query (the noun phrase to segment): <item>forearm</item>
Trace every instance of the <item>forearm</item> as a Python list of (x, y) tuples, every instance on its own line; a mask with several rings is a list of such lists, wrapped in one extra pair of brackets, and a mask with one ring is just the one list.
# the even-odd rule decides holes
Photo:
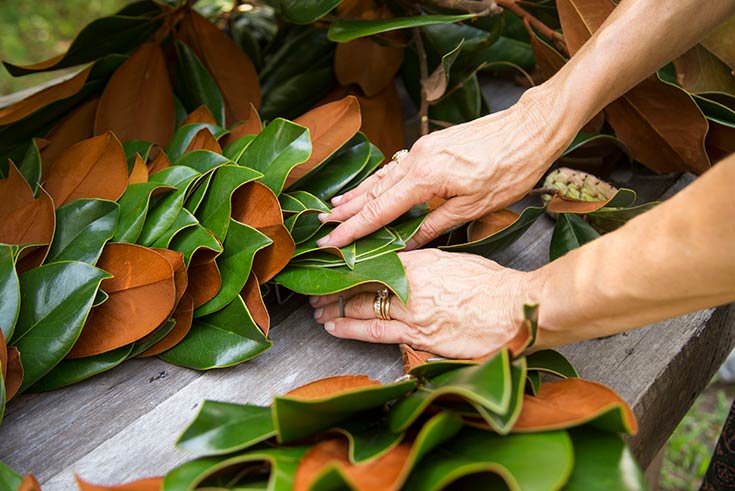
[(541, 307), (539, 343), (543, 346), (553, 346), (628, 330), (685, 313), (735, 301), (735, 219), (731, 216), (735, 205), (735, 154), (718, 164), (677, 195), (619, 229), (576, 250), (534, 272), (532, 284), (542, 292), (538, 297)]

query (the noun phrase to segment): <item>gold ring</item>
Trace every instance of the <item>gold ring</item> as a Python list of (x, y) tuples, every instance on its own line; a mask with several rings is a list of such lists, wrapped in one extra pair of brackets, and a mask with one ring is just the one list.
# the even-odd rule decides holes
[(377, 319), (386, 320), (392, 320), (390, 316), (390, 292), (386, 287), (377, 291), (375, 297), (373, 306), (375, 315)]
[(410, 152), (406, 149), (402, 149), (394, 153), (391, 160), (396, 162), (396, 163), (400, 164), (401, 160)]

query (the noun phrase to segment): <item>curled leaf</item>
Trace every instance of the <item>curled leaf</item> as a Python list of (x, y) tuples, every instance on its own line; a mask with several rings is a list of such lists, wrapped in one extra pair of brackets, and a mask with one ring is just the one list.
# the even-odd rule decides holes
[(140, 155), (136, 153), (132, 171), (129, 176), (129, 184), (143, 183), (148, 182), (148, 169), (146, 163)]
[(192, 297), (188, 294), (184, 294), (172, 316), (175, 321), (174, 327), (163, 339), (147, 350), (142, 353), (139, 357), (155, 356), (173, 347), (185, 338), (192, 326), (194, 306)]
[(372, 380), (366, 375), (348, 375), (346, 376), (337, 376), (325, 378), (303, 385), (289, 391), (286, 396), (305, 400), (320, 399), (326, 397), (331, 397), (355, 389), (381, 385), (379, 381)]
[(34, 199), (32, 190), (18, 171), (14, 164), (10, 163), (8, 177), (0, 181), (0, 224), (0, 243), (11, 244), (48, 244), (53, 237), (55, 226), (55, 219), (54, 204), (51, 197), (42, 189), (39, 198)]
[(162, 489), (163, 477), (144, 479), (120, 485), (97, 485), (91, 484), (83, 480), (78, 476), (74, 476), (81, 491), (159, 491)]
[(198, 150), (207, 150), (218, 154), (222, 154), (222, 150), (219, 144), (208, 128), (202, 128), (196, 133), (186, 149), (186, 153)]
[(11, 400), (19, 391), (23, 383), (24, 377), (24, 369), (21, 360), (20, 351), (14, 346), (8, 347), (7, 356), (7, 368), (4, 376), (5, 392), (5, 396), (7, 401)]
[(247, 308), (254, 320), (265, 336), (268, 336), (270, 324), (270, 316), (263, 300), (260, 288), (260, 282), (255, 274), (251, 272), (250, 277), (241, 291), (240, 295), (243, 299)]

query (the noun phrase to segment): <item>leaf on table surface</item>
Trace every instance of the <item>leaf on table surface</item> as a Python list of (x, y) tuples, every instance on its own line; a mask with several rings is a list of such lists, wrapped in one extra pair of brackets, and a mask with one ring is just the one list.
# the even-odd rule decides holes
[(45, 137), (50, 143), (41, 151), (42, 161), (42, 175), (45, 179), (49, 174), (55, 162), (67, 148), (79, 142), (87, 139), (93, 136), (94, 126), (94, 120), (99, 100), (100, 99), (96, 97), (82, 103), (55, 125)]
[(111, 130), (123, 141), (138, 139), (148, 141), (163, 146), (167, 145), (173, 134), (175, 119), (173, 96), (163, 52), (157, 43), (150, 42), (141, 45), (111, 77), (100, 98), (96, 114), (94, 131), (97, 135)]
[(529, 354), (526, 358), (528, 371), (538, 371), (548, 373), (563, 378), (578, 378), (579, 374), (571, 363), (560, 353), (554, 350), (549, 349), (539, 351)]
[(22, 481), (22, 477), (4, 464), (0, 460), (0, 485), (4, 485), (4, 489), (12, 490), (16, 490), (20, 485)]
[(735, 93), (735, 80), (730, 67), (701, 45), (699, 43), (673, 61), (676, 70), (678, 83), (689, 92), (719, 91), (727, 93)]
[(181, 39), (191, 48), (211, 74), (220, 90), (225, 103), (227, 127), (248, 118), (251, 103), (257, 108), (260, 104), (261, 98), (258, 77), (252, 62), (230, 37), (209, 21), (190, 9), (182, 20), (180, 26)]
[(208, 128), (202, 128), (195, 134), (185, 151), (187, 153), (198, 150), (207, 150), (218, 154), (222, 154), (222, 150), (218, 142)]
[(575, 378), (542, 383), (538, 394), (534, 396), (525, 395), (520, 416), (512, 431), (517, 432), (533, 432), (563, 429), (588, 424), (603, 430), (634, 435), (638, 428), (634, 414), (623, 399), (609, 388), (596, 382)]
[(553, 233), (549, 250), (550, 261), (553, 261), (573, 250), (601, 236), (595, 229), (580, 217), (574, 214), (565, 213), (561, 213), (557, 218), (556, 224)]
[(12, 162), (9, 165), (8, 177), (0, 181), (0, 224), (0, 243), (11, 244), (48, 244), (54, 235), (55, 221), (54, 203), (49, 195), (45, 191), (41, 190), (39, 198), (34, 199), (33, 191)]
[(117, 203), (111, 201), (92, 199), (78, 199), (60, 207), (56, 211), (56, 217), (57, 229), (44, 262), (49, 263), (59, 261), (78, 261), (94, 265), (99, 257), (106, 242), (112, 238), (117, 225), (119, 213), (119, 207)]
[(183, 42), (176, 41), (177, 64), (176, 91), (186, 109), (191, 110), (198, 107), (206, 107), (210, 112), (211, 121), (191, 121), (188, 116), (183, 124), (195, 122), (210, 122), (225, 127), (225, 103), (216, 82), (193, 51)]
[(465, 14), (461, 15), (423, 15), (411, 17), (393, 17), (385, 19), (354, 20), (350, 19), (339, 19), (332, 23), (328, 32), (328, 36), (331, 41), (342, 43), (346, 42), (359, 38), (401, 29), (419, 27), (458, 22), (475, 18), (477, 14)]
[(359, 104), (354, 96), (347, 96), (340, 100), (321, 105), (295, 119), (293, 122), (308, 128), (312, 151), (308, 160), (294, 167), (289, 173), (284, 186), (287, 188), (320, 165), (345, 144), (358, 132), (362, 122)]
[(94, 485), (83, 480), (77, 475), (74, 476), (81, 491), (161, 491), (162, 487), (163, 479), (162, 477), (144, 479), (120, 485)]
[(148, 177), (149, 177), (147, 165), (143, 158), (138, 154), (136, 153), (135, 157), (132, 171), (130, 173), (128, 183), (131, 184), (143, 183), (148, 182)]
[(68, 356), (70, 358), (79, 358), (107, 352), (138, 340), (151, 333), (169, 317), (175, 305), (176, 291), (173, 268), (168, 259), (155, 251), (138, 245), (122, 243), (108, 243), (105, 248), (98, 262), (98, 267), (114, 276), (103, 281), (100, 288), (108, 294), (109, 298), (102, 304), (92, 310), (79, 338)]
[(117, 138), (109, 132), (75, 144), (62, 153), (51, 170), (44, 186), (57, 207), (79, 198), (95, 198), (116, 201), (124, 193), (128, 183), (128, 167), (122, 146)]
[[(700, 174), (710, 167), (710, 162), (703, 146), (708, 127), (706, 120), (688, 93), (678, 87), (661, 81), (654, 76), (645, 80), (605, 108), (605, 116), (617, 135), (630, 149), (634, 158), (654, 170), (661, 172), (676, 172), (689, 170)], [(560, 0), (557, 5), (562, 26), (570, 52), (574, 54), (599, 27), (613, 10), (614, 4), (609, 0)]]
[(320, 399), (335, 396), (353, 390), (367, 387), (383, 385), (378, 381), (372, 380), (366, 375), (343, 375), (320, 379), (303, 385), (291, 390), (286, 393), (286, 397), (296, 398), (306, 400)]
[(194, 308), (193, 299), (190, 294), (185, 293), (181, 299), (172, 315), (175, 324), (171, 331), (167, 333), (165, 337), (137, 356), (142, 357), (155, 356), (173, 347), (186, 337), (192, 326)]

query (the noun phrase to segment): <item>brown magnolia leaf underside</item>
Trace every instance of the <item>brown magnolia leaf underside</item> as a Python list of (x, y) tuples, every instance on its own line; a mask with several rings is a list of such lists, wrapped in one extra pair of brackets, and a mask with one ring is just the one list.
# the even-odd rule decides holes
[(696, 45), (673, 61), (677, 75), (677, 80), (687, 91), (696, 93), (708, 91), (718, 91), (728, 93), (735, 93), (735, 78), (727, 65), (701, 45)]
[(235, 126), (233, 126), (227, 134), (222, 137), (221, 141), (223, 146), (225, 147), (238, 139), (250, 135), (257, 135), (263, 130), (262, 122), (256, 108), (250, 103), (250, 111), (248, 117)]
[(24, 478), (20, 485), (17, 489), (17, 491), (41, 491), (41, 487), (39, 483), (33, 475), (28, 474)]
[(218, 125), (214, 117), (208, 107), (204, 105), (201, 105), (189, 114), (183, 121), (180, 126), (184, 126), (189, 124), (200, 123), (204, 123), (214, 125)]
[(228, 127), (247, 119), (250, 113), (250, 105), (260, 107), (261, 95), (257, 73), (251, 60), (237, 45), (232, 39), (205, 18), (193, 11), (188, 11), (181, 22), (180, 34), (184, 42), (191, 48), (213, 76), (222, 94), (226, 108), (226, 121)]
[(494, 234), (499, 231), (507, 227), (513, 223), (518, 219), (519, 214), (509, 209), (505, 209), (492, 212), (474, 221), (468, 231), (468, 240), (471, 242), (479, 240)]
[(344, 43), (338, 43), (335, 52), (335, 72), (337, 79), (341, 85), (357, 84), (368, 98), (378, 94), (391, 84), (403, 61), (404, 48), (397, 46), (388, 46), (379, 44), (369, 36)]
[(735, 71), (735, 17), (732, 17), (707, 36), (701, 43), (708, 50)]
[(10, 161), (7, 179), (0, 180), (0, 235), (0, 243), (13, 244), (48, 244), (53, 237), (55, 226), (55, 220), (54, 203), (49, 195), (41, 188), (38, 199), (34, 199), (32, 190), (13, 163)]
[(122, 64), (110, 79), (100, 99), (95, 119), (95, 134), (113, 131), (122, 142), (137, 139), (151, 142), (165, 147), (173, 134), (175, 123), (174, 99), (163, 52), (158, 44), (150, 42), (142, 45)]
[(285, 395), (288, 397), (309, 400), (328, 398), (338, 394), (366, 387), (381, 385), (380, 382), (372, 380), (366, 375), (348, 375), (346, 376), (335, 376), (322, 379), (300, 386), (290, 391)]
[(124, 192), (128, 183), (128, 169), (125, 154), (120, 141), (111, 132), (107, 133), (79, 142), (63, 152), (54, 165), (45, 184), (45, 188), (54, 200), (56, 207), (80, 198), (95, 198), (116, 201)]
[(207, 249), (202, 248), (195, 251), (191, 259), (188, 271), (189, 284), (187, 291), (192, 297), (194, 308), (197, 308), (212, 299), (220, 290), (222, 281), (222, 277), (216, 262), (217, 252)]
[(163, 481), (162, 477), (144, 479), (120, 485), (96, 485), (83, 481), (79, 476), (75, 476), (78, 485), (81, 491), (160, 491), (162, 487)]
[(707, 150), (713, 161), (717, 161), (735, 152), (735, 128), (729, 127), (714, 121), (709, 121), (710, 128), (707, 135), (706, 142)]
[(168, 261), (172, 268), (174, 273), (175, 292), (175, 304), (178, 304), (186, 291), (188, 286), (188, 277), (186, 267), (184, 260), (184, 255), (180, 252), (167, 249), (163, 249), (155, 248), (154, 251), (164, 257)]
[(7, 371), (4, 379), (5, 383), (6, 399), (8, 401), (12, 399), (18, 392), (22, 384), (24, 375), (23, 367), (21, 361), (21, 354), (15, 346), (8, 347), (7, 364)]
[(197, 150), (208, 150), (221, 155), (222, 154), (222, 150), (216, 139), (212, 134), (208, 128), (202, 128), (195, 134), (186, 150), (186, 153)]
[(305, 162), (293, 168), (286, 180), (285, 187), (287, 188), (312, 170), (317, 167), (353, 137), (359, 130), (362, 123), (359, 104), (355, 96), (347, 96), (339, 100), (321, 105), (296, 118), (294, 122), (308, 128), (312, 146), (312, 152), (310, 158)]
[(148, 182), (148, 169), (146, 163), (140, 155), (136, 153), (132, 172), (130, 173), (129, 180), (129, 184), (143, 183)]
[(6, 342), (4, 338), (3, 332), (0, 328), (0, 378), (5, 379), (7, 371), (8, 357), (8, 352)]
[(171, 166), (170, 160), (165, 153), (159, 147), (153, 147), (158, 153), (154, 159), (148, 164), (148, 172), (150, 176), (162, 170)]
[(45, 148), (41, 150), (42, 164), (42, 179), (45, 180), (48, 176), (53, 165), (63, 152), (71, 146), (81, 141), (89, 138), (93, 136), (94, 124), (94, 120), (99, 99), (95, 98), (86, 101), (76, 108), (63, 119), (50, 131), (46, 137), (49, 143)]
[(102, 304), (93, 308), (78, 340), (67, 358), (79, 358), (107, 352), (139, 340), (152, 332), (168, 318), (174, 308), (176, 296), (176, 287), (173, 267), (166, 257), (151, 249), (133, 244), (121, 243), (107, 243), (96, 266), (115, 276), (102, 281), (101, 287), (110, 297)]
[(252, 271), (240, 294), (244, 301), (248, 311), (256, 324), (267, 338), (270, 325), (270, 316), (264, 302), (260, 287), (260, 282), (255, 274)]
[(394, 84), (389, 84), (383, 91), (372, 97), (357, 96), (361, 110), (363, 123), (361, 129), (372, 143), (378, 146), (384, 155), (388, 157), (405, 147), (403, 116), (400, 97)]
[(143, 353), (138, 357), (147, 357), (157, 355), (173, 347), (186, 337), (192, 326), (194, 305), (192, 297), (187, 293), (182, 298), (172, 316), (175, 321), (175, 325), (169, 334), (168, 334), (160, 341)]

